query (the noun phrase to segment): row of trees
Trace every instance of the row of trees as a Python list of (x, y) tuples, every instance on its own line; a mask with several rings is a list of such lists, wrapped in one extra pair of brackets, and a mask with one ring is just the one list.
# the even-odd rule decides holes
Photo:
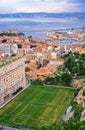
[(40, 129), (43, 130), (85, 130), (85, 121), (83, 121), (81, 122), (74, 118), (71, 118), (70, 120), (66, 122), (64, 121), (62, 121), (60, 125), (58, 124), (53, 124), (53, 125), (49, 127), (50, 126), (44, 126)]
[(54, 77), (46, 77), (44, 81), (43, 81), (39, 79), (34, 80), (32, 83), (34, 85), (45, 85), (43, 84), (50, 85), (54, 85), (65, 86), (69, 86), (70, 82), (72, 78), (71, 74), (67, 73), (63, 73), (63, 74), (58, 76), (58, 75)]

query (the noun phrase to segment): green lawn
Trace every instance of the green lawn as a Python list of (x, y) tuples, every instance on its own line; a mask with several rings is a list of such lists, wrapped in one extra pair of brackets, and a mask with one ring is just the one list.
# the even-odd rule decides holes
[(0, 111), (0, 124), (9, 125), (9, 126), (18, 127), (27, 127), (29, 126), (38, 130), (40, 128), (44, 125), (48, 125), (47, 126), (51, 125), (55, 122), (58, 122), (61, 118), (70, 102), (74, 94), (74, 90), (72, 90), (64, 88), (55, 88), (49, 87), (35, 86), (31, 86), (24, 91), (13, 100), (9, 103), (3, 108)]

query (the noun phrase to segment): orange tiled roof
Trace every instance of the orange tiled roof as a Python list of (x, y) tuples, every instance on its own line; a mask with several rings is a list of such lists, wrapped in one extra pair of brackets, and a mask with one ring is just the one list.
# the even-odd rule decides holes
[(85, 48), (81, 48), (81, 53), (85, 54)]
[(47, 77), (41, 76), (43, 75), (38, 75), (37, 78), (43, 80)]
[(64, 63), (64, 59), (58, 58), (50, 58), (50, 60), (55, 61), (63, 61)]
[(26, 49), (28, 45), (24, 45), (26, 44), (22, 45), (22, 48), (25, 49)]

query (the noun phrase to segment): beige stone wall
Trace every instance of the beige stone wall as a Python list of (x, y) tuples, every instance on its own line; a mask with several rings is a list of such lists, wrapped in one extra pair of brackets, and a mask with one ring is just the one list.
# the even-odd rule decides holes
[(71, 86), (79, 88), (77, 87), (79, 87), (83, 86), (85, 78), (79, 78), (77, 79), (73, 79), (71, 83)]
[(83, 90), (85, 89), (81, 89), (75, 99), (76, 100), (78, 104), (81, 104), (84, 108), (85, 106), (85, 96), (83, 96)]

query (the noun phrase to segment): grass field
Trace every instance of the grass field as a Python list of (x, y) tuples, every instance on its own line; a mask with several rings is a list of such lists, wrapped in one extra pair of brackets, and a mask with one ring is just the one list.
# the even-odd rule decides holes
[(74, 94), (74, 90), (72, 90), (64, 88), (55, 88), (49, 87), (35, 86), (31, 86), (24, 91), (14, 99), (3, 108), (0, 111), (0, 124), (9, 125), (9, 126), (22, 127), (22, 128), (27, 127), (28, 130), (28, 126), (34, 128), (38, 130), (40, 128), (44, 125), (46, 125), (48, 126), (54, 123), (54, 122), (58, 122), (64, 113), (72, 98)]

